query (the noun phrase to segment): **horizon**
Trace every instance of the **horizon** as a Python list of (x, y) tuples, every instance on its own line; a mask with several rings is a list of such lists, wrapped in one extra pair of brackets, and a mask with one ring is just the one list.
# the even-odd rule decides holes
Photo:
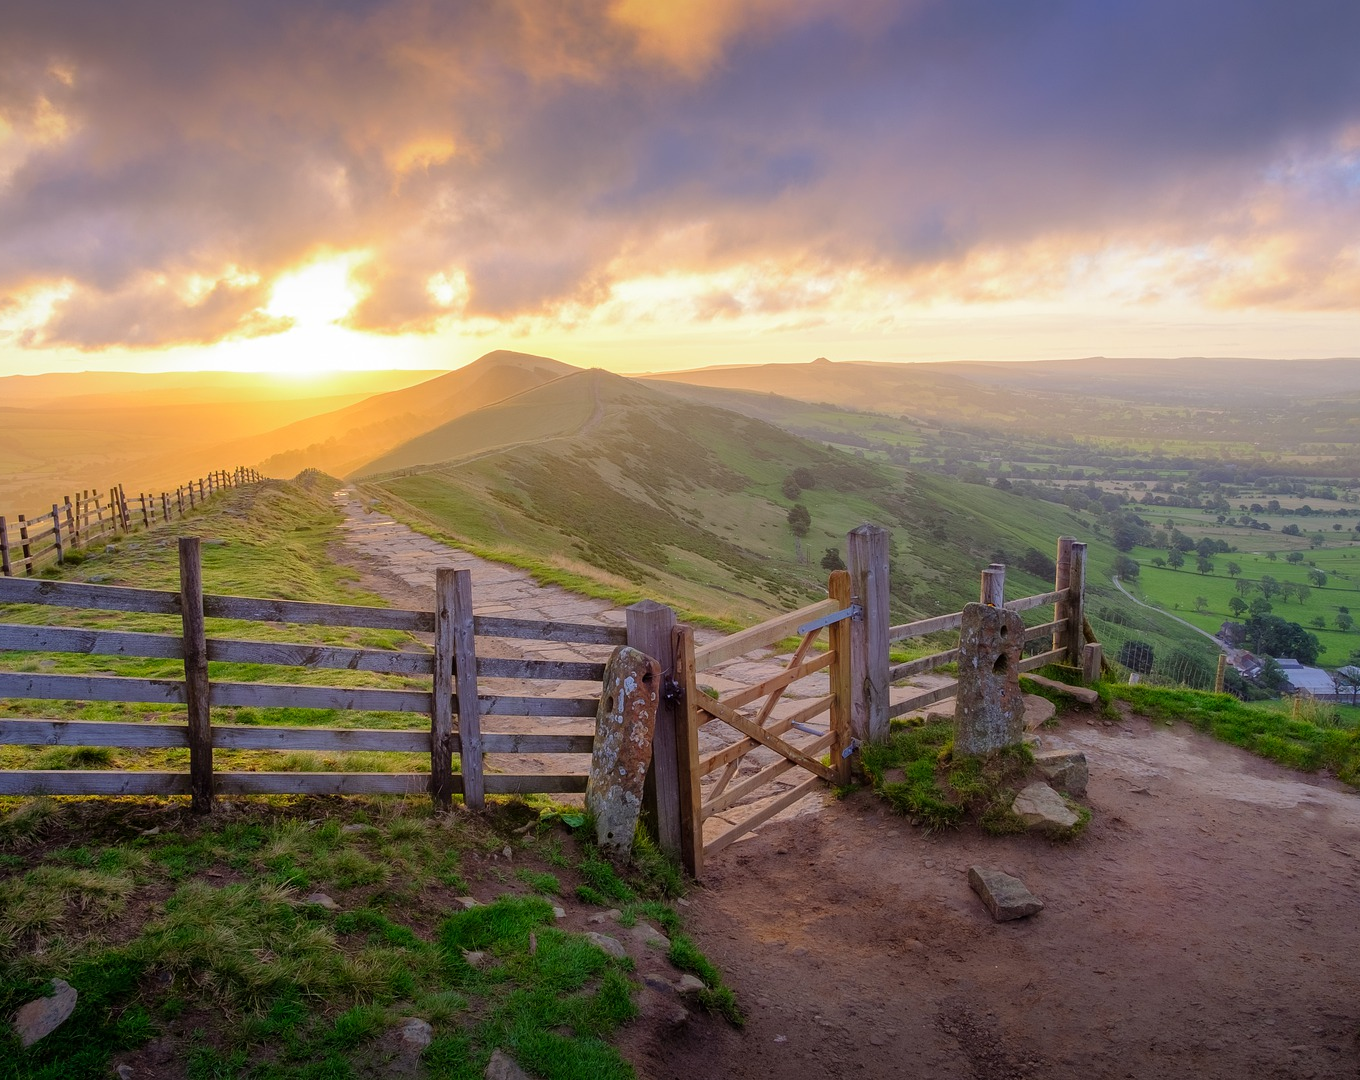
[(144, 0), (118, 7), (80, 1), (10, 11), (0, 53), (0, 376), (66, 371), (239, 371), (454, 370), (488, 351), (487, 342), (631, 375), (831, 357), (842, 362), (1017, 362), (1098, 356), (1336, 358), (1360, 352), (1360, 9), (1345, 0), (1321, 0), (1305, 14), (1281, 0), (1022, 9), (1001, 3), (703, 0), (663, 7), (627, 0), (431, 8), (409, 0), (365, 0), (342, 11), (215, 3), (173, 12)]

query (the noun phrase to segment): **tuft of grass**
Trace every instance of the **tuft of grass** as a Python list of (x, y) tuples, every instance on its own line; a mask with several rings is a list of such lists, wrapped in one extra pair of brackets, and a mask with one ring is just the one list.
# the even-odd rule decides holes
[(515, 876), (535, 891), (546, 896), (558, 896), (561, 892), (561, 883), (554, 873), (538, 872), (525, 868), (516, 871)]
[(704, 982), (706, 988), (698, 996), (699, 1001), (708, 1010), (727, 1019), (733, 1026), (742, 1027), (745, 1023), (745, 1018), (740, 1009), (734, 993), (724, 985), (720, 973), (688, 936), (681, 933), (674, 933), (671, 938), (671, 945), (668, 955), (670, 962), (680, 970), (691, 972)]

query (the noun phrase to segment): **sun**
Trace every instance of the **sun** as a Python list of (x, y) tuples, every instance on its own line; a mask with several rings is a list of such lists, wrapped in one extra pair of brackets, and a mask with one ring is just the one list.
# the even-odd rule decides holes
[(363, 298), (362, 291), (351, 281), (351, 272), (361, 257), (350, 254), (318, 261), (302, 268), (281, 275), (275, 282), (265, 312), (273, 317), (291, 319), (298, 328), (309, 328), (333, 324), (344, 318)]

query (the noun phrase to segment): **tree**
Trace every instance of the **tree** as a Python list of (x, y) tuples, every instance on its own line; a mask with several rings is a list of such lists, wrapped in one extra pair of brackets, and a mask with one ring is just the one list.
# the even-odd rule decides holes
[(1154, 660), (1154, 651), (1151, 644), (1137, 639), (1128, 639), (1121, 645), (1118, 655), (1118, 662), (1129, 670), (1143, 674), (1147, 674), (1152, 671)]
[(814, 488), (816, 484), (815, 476), (812, 471), (805, 467), (798, 467), (793, 470), (791, 477), (800, 488), (805, 490)]
[(1316, 568), (1311, 568), (1308, 573), (1309, 583), (1317, 587), (1325, 587), (1327, 583), (1328, 578), (1326, 573), (1320, 569)]
[(1239, 618), (1249, 609), (1249, 605), (1241, 597), (1233, 596), (1228, 600), (1228, 606), (1231, 612), (1234, 616)]
[(1214, 564), (1211, 558), (1202, 555), (1197, 558), (1197, 567), (1198, 571), (1202, 576), (1212, 572), (1214, 568)]
[(1247, 646), (1252, 652), (1278, 657), (1294, 657), (1307, 666), (1315, 663), (1323, 648), (1318, 638), (1298, 624), (1268, 613), (1260, 615), (1254, 613), (1244, 626), (1244, 639)]
[(1259, 586), (1264, 597), (1269, 600), (1279, 592), (1280, 585), (1277, 579), (1270, 575), (1263, 575), (1259, 582)]
[(1286, 556), (1286, 561), (1292, 564), (1297, 564), (1304, 561), (1304, 554), (1300, 551), (1291, 551)]
[(810, 513), (806, 507), (800, 503), (791, 508), (787, 515), (787, 521), (795, 536), (802, 538), (807, 536), (811, 526), (811, 520)]
[(1335, 623), (1338, 629), (1344, 632), (1351, 630), (1355, 624), (1352, 616), (1347, 613), (1341, 613), (1336, 616)]
[(1277, 554), (1274, 550), (1267, 552), (1267, 556), (1268, 560), (1273, 562), (1277, 560)]
[(1234, 582), (1234, 587), (1239, 595), (1244, 597), (1250, 594), (1256, 587), (1252, 582), (1246, 579), (1239, 579)]
[(1208, 608), (1208, 599), (1203, 596), (1197, 596), (1195, 599), (1195, 607), (1197, 612), (1202, 614), (1207, 612)]
[(1250, 603), (1250, 610), (1253, 617), (1258, 617), (1268, 615), (1272, 610), (1272, 606), (1269, 601), (1262, 597), (1258, 597)]
[(1136, 580), (1140, 572), (1140, 563), (1126, 555), (1121, 554), (1115, 557), (1114, 569), (1115, 575), (1124, 580)]
[(1233, 561), (1229, 561), (1227, 564), (1226, 571), (1231, 578), (1237, 578), (1242, 572), (1240, 565)]
[(1318, 629), (1326, 629), (1326, 618), (1320, 615), (1315, 617), (1311, 621), (1311, 625)]
[(1168, 549), (1167, 560), (1170, 567), (1178, 570), (1184, 565), (1185, 557), (1181, 550), (1175, 547)]
[(781, 490), (784, 496), (789, 499), (796, 499), (801, 492), (801, 488), (791, 474), (783, 482)]
[(821, 560), (821, 567), (829, 571), (846, 570), (846, 565), (837, 547), (828, 547), (825, 552)]

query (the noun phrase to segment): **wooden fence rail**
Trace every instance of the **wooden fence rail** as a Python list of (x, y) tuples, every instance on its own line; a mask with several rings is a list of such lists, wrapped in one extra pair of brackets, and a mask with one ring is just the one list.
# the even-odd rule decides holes
[[(599, 646), (624, 645), (628, 635), (623, 627), (476, 616), (472, 614), (470, 571), (440, 570), (436, 577), (436, 609), (425, 611), (284, 601), (203, 594), (198, 538), (180, 540), (181, 591), (175, 592), (19, 578), (0, 579), (0, 603), (38, 604), (180, 616), (182, 634), (154, 633), (0, 623), (0, 649), (181, 660), (184, 679), (0, 671), (0, 698), (169, 704), (183, 707), (187, 723), (79, 721), (34, 717), (0, 719), (0, 744), (186, 748), (191, 752), (188, 773), (21, 770), (0, 771), (0, 794), (190, 794), (196, 810), (210, 810), (214, 794), (428, 792), (442, 808), (457, 794), (476, 807), (487, 793), (584, 791), (585, 773), (507, 775), (483, 772), (484, 754), (590, 754), (594, 732), (482, 732), (481, 719), (487, 716), (569, 720), (596, 717), (604, 662), (509, 659), (476, 656), (477, 637), (541, 640)], [(234, 773), (214, 770), (213, 750), (371, 751), (430, 755), (430, 773)], [(218, 618), (260, 622), (425, 632), (435, 637), (432, 654), (208, 637), (205, 620)], [(343, 729), (213, 724), (212, 709), (229, 706), (422, 714), (431, 717), (428, 730)], [(210, 662), (353, 671), (430, 679), (429, 690), (230, 681), (208, 676)], [(595, 692), (578, 696), (480, 693), (478, 678), (591, 683)]]
[(138, 529), (150, 529), (192, 510), (221, 489), (259, 482), (263, 477), (254, 469), (241, 467), (214, 472), (176, 488), (175, 492), (140, 493), (129, 499), (121, 484), (110, 489), (107, 503), (99, 490), (87, 490), (63, 497), (60, 503), (52, 503), (50, 511), (35, 515), (17, 514), (14, 525), (0, 515), (0, 576), (12, 577), (20, 566), (25, 576), (32, 576), (46, 563), (64, 564), (67, 554), (102, 540), (112, 539)]

